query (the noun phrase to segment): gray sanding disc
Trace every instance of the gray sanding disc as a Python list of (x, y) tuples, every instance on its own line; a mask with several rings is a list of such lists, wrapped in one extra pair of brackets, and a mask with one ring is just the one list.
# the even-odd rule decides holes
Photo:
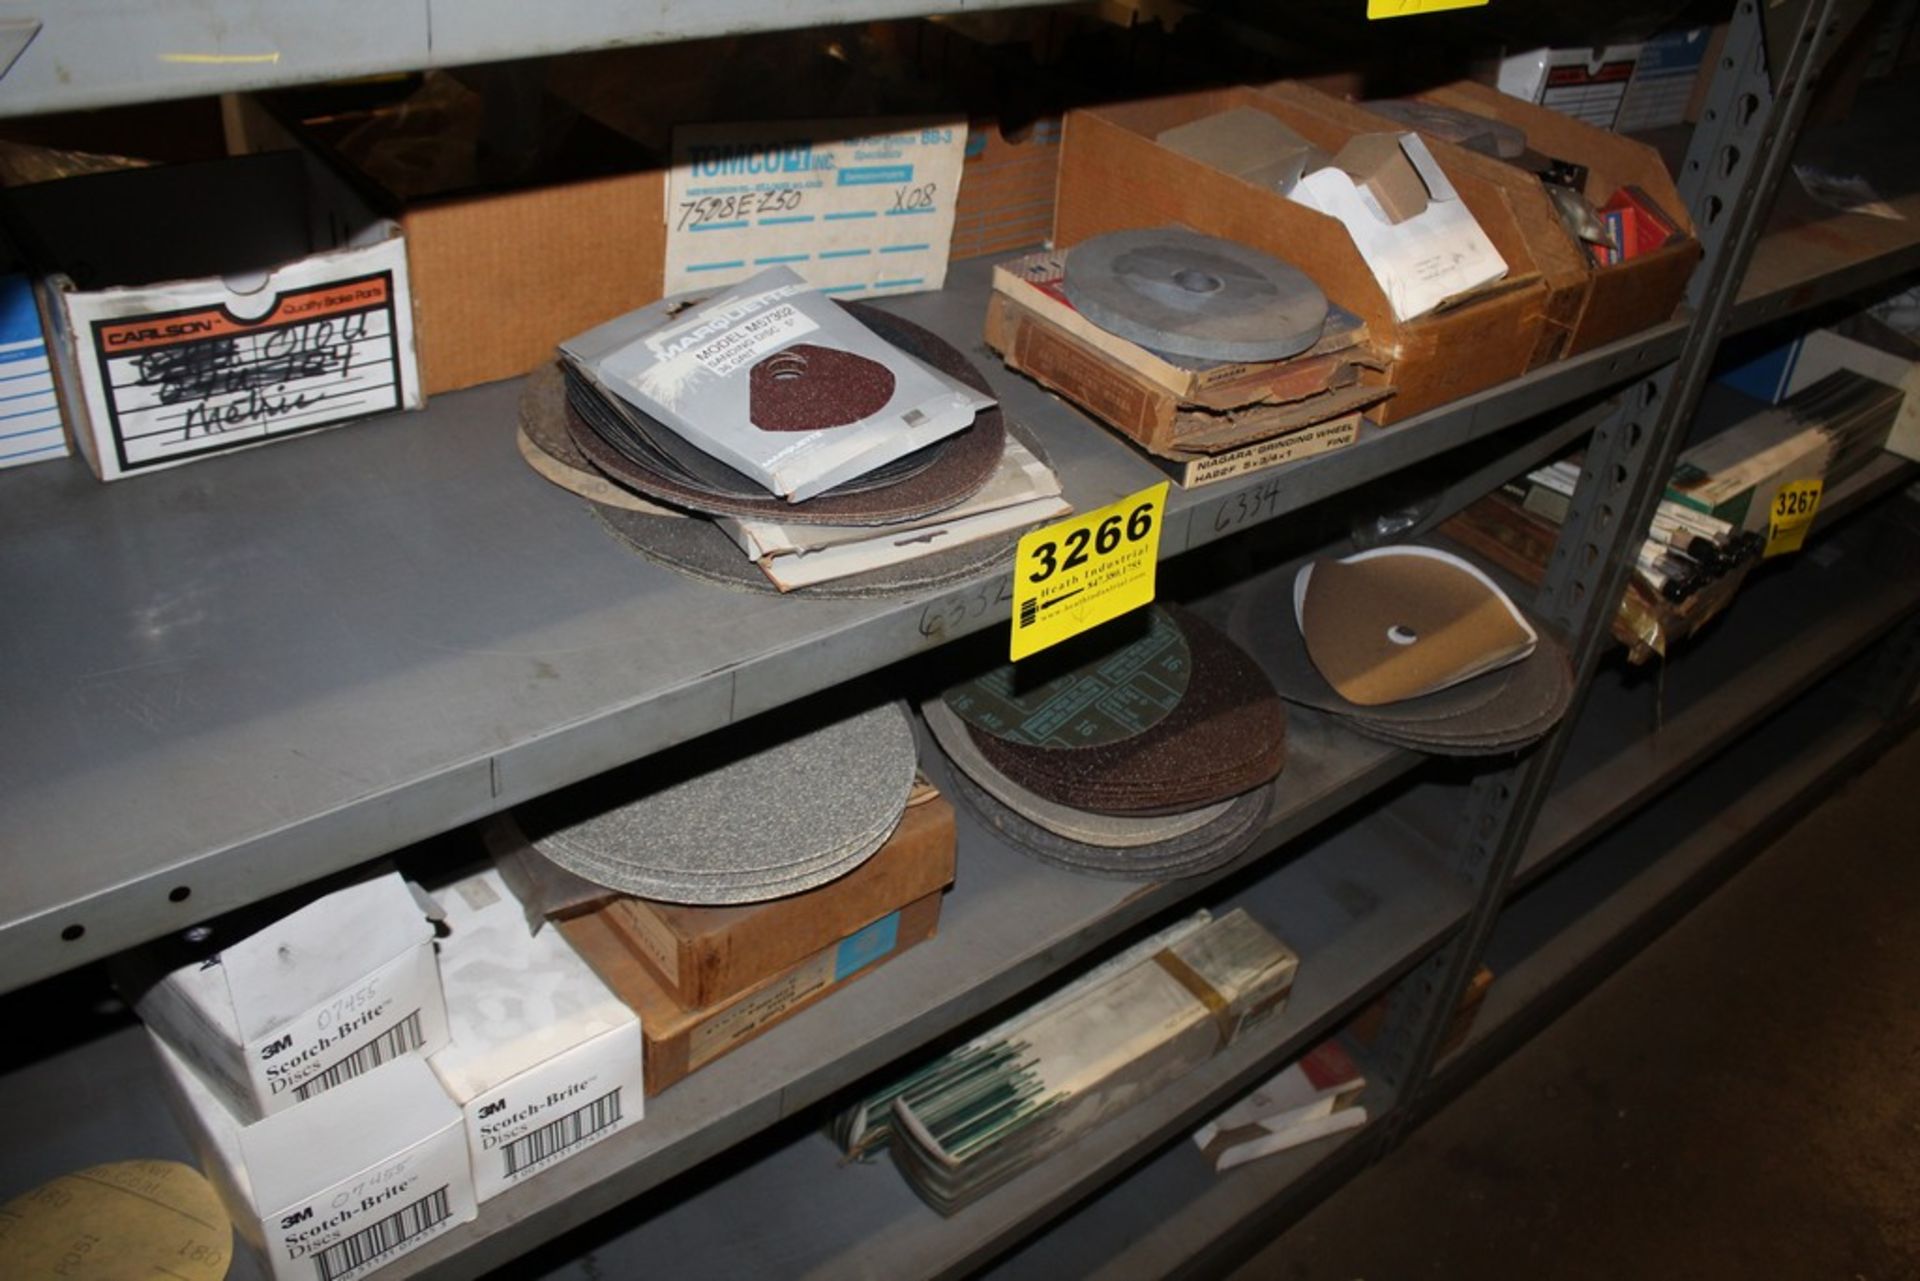
[(954, 767), (992, 797), (1040, 827), (1066, 839), (1103, 848), (1138, 848), (1184, 836), (1221, 818), (1234, 802), (1229, 800), (1182, 814), (1148, 817), (1112, 816), (1077, 810), (1040, 797), (1012, 781), (990, 764), (977, 748), (963, 721), (939, 696), (922, 703), (921, 712), (935, 740)]
[(1070, 840), (1043, 828), (1000, 803), (958, 769), (951, 774), (954, 789), (973, 812), (1012, 847), (1032, 857), (1078, 873), (1114, 879), (1156, 881), (1203, 874), (1224, 866), (1243, 854), (1262, 830), (1272, 801), (1273, 787), (1266, 784), (1232, 801), (1221, 816), (1191, 833), (1151, 845), (1126, 849), (1107, 848)]
[[(1048, 650), (1043, 658), (1002, 666), (944, 692), (945, 702), (963, 721), (1006, 742), (1034, 748), (1073, 750), (1118, 742), (1151, 729), (1173, 711), (1187, 691), (1193, 660), (1182, 630), (1163, 609), (1149, 607), (1145, 633), (1116, 651), (1097, 647), (1082, 661), (1072, 641)], [(1097, 643), (1099, 634), (1088, 634), (1087, 641)]]
[(1319, 340), (1329, 311), (1326, 297), (1305, 273), (1271, 256), (1237, 243), (1174, 227), (1108, 233), (1081, 243), (1067, 252), (1062, 288), (1074, 307), (1092, 323), (1151, 350), (1198, 359), (1224, 362), (1280, 360), (1306, 350)]
[(818, 725), (770, 746), (760, 743), (763, 727), (736, 727), (533, 802), (515, 814), (537, 850), (564, 869), (620, 892), (668, 902), (718, 904), (757, 901), (814, 888), (852, 870), (884, 844), (904, 810), (918, 761), (909, 715), (900, 704), (886, 704), (849, 718)]

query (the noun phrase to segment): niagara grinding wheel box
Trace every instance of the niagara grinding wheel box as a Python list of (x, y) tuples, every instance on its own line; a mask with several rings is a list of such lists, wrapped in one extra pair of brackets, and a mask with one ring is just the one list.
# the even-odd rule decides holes
[(39, 303), (63, 415), (81, 452), (100, 480), (116, 480), (424, 403), (415, 352), (413, 304), (404, 241), (396, 223), (376, 217), (339, 180), (299, 153), (279, 152), (214, 161), (99, 173), (10, 189), (5, 194), (6, 221), (38, 278)]

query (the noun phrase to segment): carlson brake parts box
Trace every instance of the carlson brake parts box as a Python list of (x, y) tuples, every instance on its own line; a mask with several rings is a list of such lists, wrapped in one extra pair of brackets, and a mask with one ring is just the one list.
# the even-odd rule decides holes
[(39, 281), (40, 307), (63, 413), (77, 445), (102, 481), (121, 478), (424, 403), (415, 355), (413, 306), (404, 244), (397, 224), (373, 216), (343, 183), (308, 158), (289, 152), (85, 175), (11, 189), (5, 195), (6, 220)]

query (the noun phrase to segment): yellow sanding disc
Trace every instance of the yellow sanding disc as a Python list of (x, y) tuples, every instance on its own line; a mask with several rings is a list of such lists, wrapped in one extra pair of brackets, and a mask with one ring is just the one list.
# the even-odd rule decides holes
[(28, 1281), (45, 1278), (74, 1281), (221, 1281), (233, 1255), (231, 1223), (213, 1188), (197, 1170), (175, 1161), (139, 1160), (97, 1166), (64, 1175), (19, 1196), (0, 1208), (0, 1276)]

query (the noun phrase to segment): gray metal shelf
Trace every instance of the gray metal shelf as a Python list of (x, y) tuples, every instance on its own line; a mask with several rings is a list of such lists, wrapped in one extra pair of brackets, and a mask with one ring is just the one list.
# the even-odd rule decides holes
[[(1748, 734), (1755, 726), (1920, 608), (1920, 568), (1902, 575), (1874, 562), (1875, 529), (1868, 527), (1836, 532), (1808, 544), (1813, 563), (1764, 566), (1736, 597), (1724, 617), (1670, 658), (1659, 678), (1617, 667), (1601, 670), (1574, 732), (1562, 773), (1529, 840), (1508, 892), (1519, 890)], [(1852, 496), (1864, 496), (1914, 472), (1914, 466), (1888, 456), (1835, 490), (1835, 503), (1821, 512), (1831, 522), (1846, 515)]]
[[(1223, 900), (1249, 909), (1302, 953), (1302, 968), (1285, 1015), (1161, 1095), (955, 1220), (942, 1220), (915, 1200), (890, 1165), (839, 1171), (830, 1145), (813, 1135), (655, 1220), (642, 1231), (689, 1245), (675, 1269), (691, 1275), (743, 1275), (731, 1269), (756, 1251), (773, 1251), (777, 1275), (798, 1275), (797, 1262), (811, 1257), (818, 1275), (910, 1276), (979, 1259), (1088, 1193), (1146, 1148), (1196, 1123), (1273, 1063), (1292, 1056), (1427, 952), (1463, 920), (1470, 900), (1465, 886), (1438, 869), (1419, 843), (1389, 823), (1360, 823), (1339, 830)], [(960, 875), (946, 903), (938, 936), (648, 1102), (646, 1120), (482, 1207), (482, 1217), (383, 1270), (382, 1276), (469, 1276), (494, 1267), (684, 1171), (1018, 994), (1131, 925), (1198, 893), (1218, 877), (1154, 886), (1119, 884), (1057, 872), (1005, 848), (962, 809)], [(130, 1138), (143, 1154), (184, 1155), (165, 1120), (156, 1077), (134, 1027), (32, 1063), (0, 1081), (0, 1120), (15, 1138), (0, 1165), (6, 1186), (26, 1186), (74, 1164), (127, 1152)], [(1281, 813), (1241, 868), (1396, 773), (1409, 761), (1309, 722), (1301, 725)], [(741, 1205), (754, 1205), (758, 1226), (748, 1233)], [(809, 1187), (832, 1194), (818, 1200), (792, 1194)], [(654, 1235), (643, 1236), (648, 1258), (661, 1246)]]
[[(686, 1279), (749, 1277), (886, 1280), (964, 1275), (1066, 1210), (1150, 1152), (1184, 1134), (1247, 1087), (1327, 1034), (1333, 1024), (1417, 961), (1463, 920), (1470, 900), (1466, 887), (1439, 870), (1425, 850), (1392, 825), (1361, 820), (1333, 834), (1243, 889), (1202, 899), (1219, 909), (1242, 906), (1301, 953), (1301, 967), (1287, 1008), (1278, 1019), (954, 1217), (945, 1219), (919, 1201), (890, 1162), (843, 1166), (839, 1152), (824, 1135), (811, 1131), (679, 1201), (656, 1201), (644, 1223), (590, 1246), (591, 1265), (575, 1261), (550, 1274), (556, 1278), (638, 1274), (663, 1267)], [(401, 1260), (394, 1273), (410, 1274), (412, 1260)], [(467, 1270), (473, 1261), (463, 1255), (450, 1261)]]
[(538, 5), (511, 0), (337, 0), (321, 6), (278, 0), (104, 0), (81, 4), (32, 5), (10, 0), (0, 7), (0, 18), (41, 24), (17, 62), (0, 80), (0, 117), (261, 89), (381, 74), (791, 28), (1013, 7), (1030, 0), (716, 0), (636, 6), (593, 0), (546, 0)]
[(1440, 1063), (1420, 1110), (1435, 1108), (1489, 1068), (1627, 958), (1815, 802), (1881, 752), (1897, 729), (1827, 685), (1803, 696), (1766, 724), (1766, 732), (1742, 740), (1696, 774), (1687, 787), (1672, 791), (1509, 906), (1489, 945), (1487, 959), (1497, 975), (1469, 1037), (1454, 1055)]
[[(985, 628), (1005, 625), (1007, 575), (915, 598), (831, 603), (731, 592), (650, 565), (608, 536), (575, 501), (530, 473), (513, 448), (518, 381), (440, 397), (424, 414), (390, 417), (116, 485), (97, 485), (75, 460), (0, 474), (0, 584), (12, 611), (0, 638), (0, 696), (13, 730), (0, 750), (0, 856), (11, 891), (0, 911), (0, 985), (15, 987), (307, 881)], [(1671, 354), (1682, 327), (1677, 322), (1424, 415), (1333, 454), (1198, 491), (1172, 491), (1161, 552), (1171, 557), (1482, 438), (1611, 384)], [(990, 272), (985, 261), (958, 266), (946, 290), (887, 304), (973, 352), (1010, 413), (1036, 430), (1081, 510), (1103, 505), (1163, 479), (1138, 453), (987, 355), (977, 338)]]

